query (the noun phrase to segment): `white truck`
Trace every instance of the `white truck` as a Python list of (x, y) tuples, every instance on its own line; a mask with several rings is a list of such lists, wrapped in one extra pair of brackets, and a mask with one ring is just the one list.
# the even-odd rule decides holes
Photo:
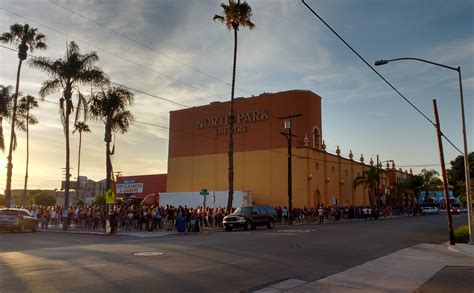
[[(228, 199), (228, 191), (208, 191), (204, 189), (202, 191), (192, 192), (168, 192), (159, 194), (159, 202), (160, 206), (172, 205), (173, 207), (184, 206), (196, 208), (197, 206), (215, 208), (226, 208)], [(234, 191), (233, 200), (233, 207), (235, 208), (252, 205), (252, 191)]]

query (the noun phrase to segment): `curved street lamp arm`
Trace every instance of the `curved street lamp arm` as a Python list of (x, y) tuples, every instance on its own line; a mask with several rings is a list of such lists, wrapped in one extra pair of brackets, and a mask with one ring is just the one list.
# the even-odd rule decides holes
[(453, 70), (458, 71), (459, 73), (460, 67), (457, 67), (457, 68), (449, 66), (434, 62), (419, 58), (416, 58), (406, 57), (404, 58), (398, 58), (387, 60), (382, 59), (378, 61), (375, 62), (376, 67), (377, 66), (386, 64), (393, 61), (406, 60), (414, 60), (427, 63), (438, 66)]

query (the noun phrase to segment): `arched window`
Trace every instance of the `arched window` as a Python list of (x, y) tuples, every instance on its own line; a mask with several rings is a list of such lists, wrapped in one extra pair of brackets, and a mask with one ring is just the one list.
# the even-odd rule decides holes
[(313, 141), (313, 148), (320, 149), (321, 147), (321, 135), (319, 130), (316, 126), (315, 128), (314, 126), (312, 135)]

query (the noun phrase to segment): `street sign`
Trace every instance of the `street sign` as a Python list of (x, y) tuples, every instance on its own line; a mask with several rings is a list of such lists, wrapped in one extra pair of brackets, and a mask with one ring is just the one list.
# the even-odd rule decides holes
[(209, 195), (209, 193), (207, 189), (202, 189), (200, 193), (200, 195), (205, 195), (203, 196)]
[(105, 194), (106, 205), (107, 204), (114, 204), (116, 199), (116, 196), (113, 190), (111, 189), (109, 189)]

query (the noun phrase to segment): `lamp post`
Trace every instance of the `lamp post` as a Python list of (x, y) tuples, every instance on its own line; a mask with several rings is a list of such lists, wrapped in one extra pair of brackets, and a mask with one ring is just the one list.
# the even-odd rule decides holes
[(458, 75), (459, 82), (460, 96), (461, 112), (462, 132), (463, 136), (464, 156), (465, 178), (466, 193), (468, 209), (468, 226), (470, 238), (469, 244), (474, 245), (473, 233), (472, 231), (473, 227), (472, 218), (472, 200), (470, 180), (469, 159), (469, 155), (468, 151), (467, 142), (465, 122), (465, 118), (464, 103), (462, 82), (461, 71), (461, 66), (453, 67), (430, 61), (424, 59), (416, 58), (397, 58), (395, 59), (385, 60), (383, 59), (379, 60), (374, 63), (375, 66), (383, 65), (393, 61), (406, 60), (413, 60), (431, 64), (452, 70), (457, 71)]
[(293, 214), (292, 209), (292, 153), (291, 149), (292, 141), (292, 137), (297, 137), (294, 135), (292, 135), (291, 120), (293, 118), (302, 116), (302, 114), (289, 114), (284, 117), (278, 117), (277, 119), (285, 121), (284, 126), (289, 132), (279, 132), (287, 139), (288, 145), (288, 221), (289, 225), (292, 225), (292, 218)]
[[(391, 160), (379, 161), (379, 155), (377, 154), (377, 188), (377, 192), (380, 197), (383, 197), (381, 196), (380, 195), (380, 170), (382, 167), (382, 165), (383, 163), (394, 162), (394, 160)], [(386, 197), (385, 197), (385, 201), (384, 205), (386, 205)], [(384, 191), (383, 196), (385, 196), (385, 190)], [(384, 178), (382, 179), (387, 179), (385, 178)]]

